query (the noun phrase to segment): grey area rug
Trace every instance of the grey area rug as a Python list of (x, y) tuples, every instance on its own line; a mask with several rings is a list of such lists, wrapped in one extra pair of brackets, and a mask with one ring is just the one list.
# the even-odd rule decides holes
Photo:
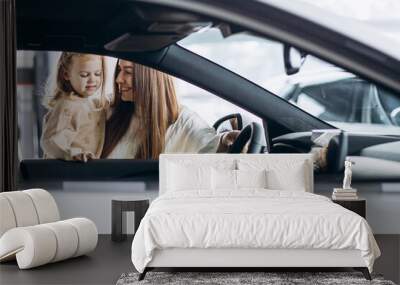
[(378, 275), (372, 275), (373, 281), (366, 280), (360, 272), (320, 272), (316, 273), (308, 272), (222, 272), (148, 272), (144, 280), (138, 281), (139, 273), (126, 273), (121, 275), (116, 284), (117, 285), (137, 285), (155, 284), (159, 285), (168, 284), (176, 285), (191, 284), (211, 284), (215, 285), (219, 284), (223, 285), (240, 284), (263, 284), (272, 285), (280, 284), (284, 285), (299, 284), (325, 284), (332, 285), (363, 284), (396, 285), (392, 281), (384, 280), (382, 276)]

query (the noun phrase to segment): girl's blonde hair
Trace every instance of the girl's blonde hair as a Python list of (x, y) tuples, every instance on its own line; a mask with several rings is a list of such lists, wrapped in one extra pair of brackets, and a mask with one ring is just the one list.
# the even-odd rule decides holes
[(99, 108), (103, 108), (108, 101), (105, 95), (105, 88), (106, 70), (107, 70), (105, 57), (103, 56), (92, 54), (86, 54), (70, 52), (62, 52), (60, 56), (57, 64), (57, 68), (55, 76), (51, 81), (49, 85), (51, 85), (48, 93), (49, 95), (44, 97), (43, 104), (46, 108), (50, 109), (54, 107), (56, 103), (61, 97), (74, 91), (71, 85), (70, 81), (65, 79), (65, 73), (68, 72), (73, 62), (73, 58), (97, 57), (101, 60), (102, 64), (102, 72), (100, 101), (98, 105)]
[(135, 139), (139, 141), (139, 147), (135, 159), (158, 159), (159, 154), (164, 151), (165, 145), (165, 137), (168, 127), (175, 122), (179, 114), (179, 108), (174, 85), (173, 78), (167, 74), (151, 68), (135, 63), (134, 64), (133, 86), (135, 97), (135, 103), (122, 101), (121, 96), (116, 83), (116, 79), (120, 71), (118, 63), (117, 64), (114, 79), (114, 91), (115, 97), (114, 110), (106, 126), (106, 137), (103, 149), (102, 158), (106, 158), (112, 151), (124, 135), (128, 129), (133, 116), (135, 113), (135, 119), (139, 120), (139, 129)]

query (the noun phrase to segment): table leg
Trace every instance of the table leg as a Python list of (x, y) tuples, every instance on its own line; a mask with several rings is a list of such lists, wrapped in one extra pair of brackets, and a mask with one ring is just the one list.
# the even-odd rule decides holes
[(119, 201), (112, 201), (112, 241), (120, 241), (124, 240), (124, 236), (122, 233), (122, 203)]

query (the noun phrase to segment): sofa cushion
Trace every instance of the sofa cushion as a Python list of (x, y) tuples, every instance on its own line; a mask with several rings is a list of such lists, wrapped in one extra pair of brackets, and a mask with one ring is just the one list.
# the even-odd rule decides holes
[(0, 215), (1, 219), (0, 226), (0, 237), (7, 231), (17, 226), (13, 210), (9, 201), (6, 197), (0, 194)]
[(59, 210), (55, 201), (52, 195), (48, 191), (41, 189), (35, 188), (37, 189), (32, 189), (21, 191), (26, 194), (30, 197), (34, 204), (36, 212), (38, 216), (38, 220), (39, 224), (54, 222), (60, 220)]
[(28, 189), (30, 190), (18, 191), (13, 191), (0, 193), (0, 213), (3, 221), (0, 224), (0, 237), (8, 230), (15, 227), (27, 226), (58, 221), (60, 218), (58, 207), (53, 197), (48, 191), (41, 189)]
[(39, 220), (35, 206), (32, 200), (29, 195), (28, 195), (22, 191), (14, 191), (10, 192), (4, 192), (0, 194), (7, 199), (13, 211), (15, 221), (17, 227), (29, 226), (38, 224)]

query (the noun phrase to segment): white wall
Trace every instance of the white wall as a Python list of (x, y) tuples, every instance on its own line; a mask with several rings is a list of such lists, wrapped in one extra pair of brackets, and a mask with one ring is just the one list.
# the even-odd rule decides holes
[(134, 200), (137, 199), (154, 199), (158, 194), (158, 188), (151, 185), (140, 182), (64, 182), (61, 189), (49, 189), (57, 202), (60, 212), (61, 217), (64, 219), (76, 217), (86, 217), (94, 221), (100, 234), (111, 234), (111, 202), (113, 198), (126, 198)]

